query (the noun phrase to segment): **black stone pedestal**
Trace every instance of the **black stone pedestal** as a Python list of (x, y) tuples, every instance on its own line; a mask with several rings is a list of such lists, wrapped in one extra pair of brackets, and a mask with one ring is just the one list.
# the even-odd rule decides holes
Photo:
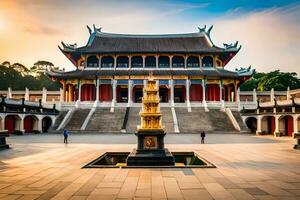
[(294, 149), (300, 149), (300, 133), (296, 133), (295, 132), (294, 137), (297, 141), (298, 142), (294, 145)]
[(166, 149), (164, 147), (164, 140), (165, 132), (163, 131), (140, 131), (135, 134), (138, 138), (138, 143), (137, 147), (139, 148), (133, 150), (127, 158), (127, 162), (126, 160), (128, 166), (174, 166), (175, 164), (174, 156)]
[(6, 142), (6, 137), (10, 136), (9, 135), (8, 131), (0, 131), (0, 150), (4, 149), (8, 149), (9, 147), (9, 146)]

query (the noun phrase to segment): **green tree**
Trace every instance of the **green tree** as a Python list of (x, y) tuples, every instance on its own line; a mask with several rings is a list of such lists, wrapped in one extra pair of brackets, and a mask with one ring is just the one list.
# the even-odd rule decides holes
[(256, 74), (250, 79), (244, 83), (240, 87), (242, 91), (249, 91), (254, 89), (254, 88), (258, 90), (259, 91), (269, 91), (273, 88), (278, 91), (285, 91), (289, 86), (291, 90), (292, 89), (295, 89), (300, 88), (300, 81), (297, 77), (297, 74), (293, 72), (293, 73), (280, 72), (279, 70), (278, 70), (267, 73), (258, 73)]

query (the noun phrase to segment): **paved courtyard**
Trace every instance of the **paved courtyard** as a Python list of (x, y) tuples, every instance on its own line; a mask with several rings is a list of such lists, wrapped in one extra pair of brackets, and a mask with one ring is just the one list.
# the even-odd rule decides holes
[(13, 149), (0, 151), (0, 199), (111, 199), (239, 199), (300, 199), (300, 151), (291, 149), (295, 141), (290, 138), (274, 138), (270, 136), (257, 137), (252, 135), (230, 134), (208, 134), (207, 144), (201, 145), (199, 135), (183, 135), (169, 134), (166, 139), (167, 147), (172, 151), (194, 151), (216, 165), (216, 168), (212, 169), (82, 169), (84, 165), (98, 157), (106, 151), (131, 151), (135, 146), (135, 136), (127, 134), (120, 135), (116, 134), (106, 134), (102, 135), (90, 134), (72, 134), (68, 145), (62, 144), (62, 135), (53, 134), (14, 136), (7, 139)]

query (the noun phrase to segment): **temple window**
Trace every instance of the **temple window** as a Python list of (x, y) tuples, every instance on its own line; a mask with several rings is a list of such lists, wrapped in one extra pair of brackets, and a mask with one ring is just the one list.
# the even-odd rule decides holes
[(213, 67), (213, 57), (211, 56), (204, 56), (202, 60), (202, 63), (203, 67)]
[(170, 60), (168, 56), (160, 56), (158, 60), (158, 67), (161, 68), (169, 68), (170, 66)]
[(95, 56), (89, 56), (87, 59), (87, 67), (98, 67), (99, 61), (97, 57)]
[(101, 60), (101, 67), (104, 68), (113, 68), (114, 66), (114, 58), (111, 56), (103, 56)]
[(143, 67), (143, 58), (140, 56), (133, 56), (131, 59), (131, 67), (134, 68), (139, 68)]
[(129, 66), (129, 58), (126, 56), (119, 56), (117, 59), (117, 68), (128, 68)]
[(184, 66), (184, 58), (181, 56), (174, 56), (172, 59), (172, 67), (175, 68), (183, 68)]
[(200, 66), (199, 61), (199, 57), (195, 56), (189, 56), (187, 59), (187, 66), (188, 68), (192, 68), (199, 67)]
[(156, 66), (156, 58), (153, 56), (147, 56), (145, 59), (145, 68), (155, 68)]

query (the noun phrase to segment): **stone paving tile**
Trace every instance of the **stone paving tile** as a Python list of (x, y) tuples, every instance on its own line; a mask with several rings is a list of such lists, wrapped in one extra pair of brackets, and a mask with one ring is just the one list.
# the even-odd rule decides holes
[[(75, 144), (63, 145), (56, 143), (33, 143), (29, 140), (25, 143), (13, 144), (13, 149), (0, 152), (0, 199), (71, 199), (75, 200), (88, 199), (166, 199), (217, 199), (274, 199), (279, 200), (300, 199), (300, 174), (299, 170), (300, 164), (300, 151), (292, 149), (293, 141), (285, 138), (267, 138), (272, 142), (255, 143), (257, 137), (247, 136), (238, 136), (230, 135), (230, 137), (244, 137), (243, 142), (252, 139), (250, 143), (207, 144), (203, 145), (191, 144), (187, 145), (171, 144), (166, 145), (172, 151), (195, 151), (200, 155), (215, 164), (218, 168), (210, 169), (124, 169), (119, 168), (109, 169), (87, 169), (82, 167), (107, 151), (130, 151), (135, 145), (120, 144), (116, 145), (102, 144)], [(35, 141), (38, 141), (41, 135), (36, 135)], [(27, 140), (27, 137), (19, 137), (23, 140)], [(84, 135), (79, 137), (85, 137), (85, 141), (89, 141)], [(47, 138), (52, 137), (50, 134)], [(14, 141), (18, 140), (17, 136)]]

